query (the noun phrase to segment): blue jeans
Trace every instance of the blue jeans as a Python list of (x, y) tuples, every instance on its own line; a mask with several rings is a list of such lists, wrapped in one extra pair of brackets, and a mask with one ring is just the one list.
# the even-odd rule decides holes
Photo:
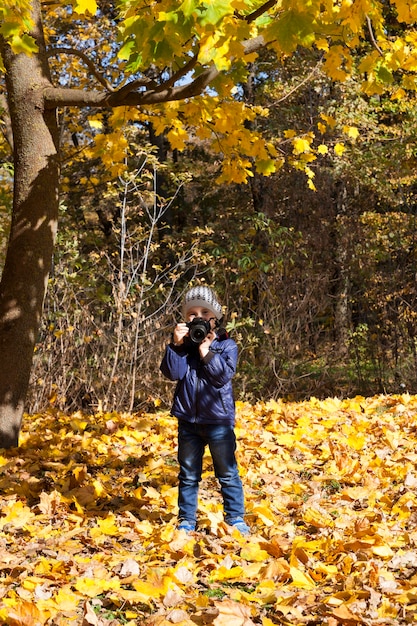
[(226, 522), (230, 523), (234, 519), (244, 517), (244, 495), (235, 455), (236, 447), (236, 439), (233, 426), (229, 425), (197, 424), (178, 420), (178, 460), (180, 465), (178, 502), (179, 510), (179, 519), (188, 521), (195, 524), (198, 501), (198, 490), (201, 479), (204, 450), (208, 444), (213, 462), (214, 472), (220, 484)]

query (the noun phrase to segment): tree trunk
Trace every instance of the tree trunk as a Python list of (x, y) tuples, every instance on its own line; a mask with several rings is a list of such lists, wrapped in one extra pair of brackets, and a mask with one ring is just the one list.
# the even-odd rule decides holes
[(20, 429), (32, 363), (34, 346), (37, 338), (53, 251), (57, 223), (59, 166), (58, 153), (58, 131), (55, 110), (44, 110), (43, 90), (51, 85), (43, 38), (39, 3), (33, 1), (35, 26), (33, 35), (39, 47), (39, 54), (29, 57), (23, 54), (15, 55), (8, 45), (0, 40), (0, 49), (5, 67), (9, 109), (12, 123), (14, 150), (14, 190), (12, 224), (6, 258), (0, 285), (0, 447), (8, 448), (18, 445)]

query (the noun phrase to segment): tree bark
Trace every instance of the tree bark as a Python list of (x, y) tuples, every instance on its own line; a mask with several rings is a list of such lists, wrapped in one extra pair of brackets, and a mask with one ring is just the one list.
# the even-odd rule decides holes
[(59, 166), (58, 151), (58, 130), (55, 109), (44, 110), (44, 88), (51, 86), (41, 22), (40, 4), (33, 1), (34, 32), (31, 33), (39, 47), (39, 54), (29, 57), (23, 54), (14, 54), (8, 44), (0, 39), (0, 50), (6, 70), (6, 80), (9, 110), (12, 124), (14, 152), (14, 189), (12, 222), (6, 258), (0, 285), (0, 447), (7, 448), (18, 445), (25, 400), (29, 382), (34, 348), (39, 327), (52, 257), (57, 222)]

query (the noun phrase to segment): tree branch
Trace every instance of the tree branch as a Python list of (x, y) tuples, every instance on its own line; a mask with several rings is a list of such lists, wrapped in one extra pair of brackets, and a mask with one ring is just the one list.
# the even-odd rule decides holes
[(275, 5), (276, 5), (276, 0), (268, 0), (252, 13), (246, 16), (242, 15), (235, 11), (235, 16), (240, 19), (246, 21), (250, 23), (254, 21)]
[(368, 29), (372, 43), (378, 52), (381, 56), (384, 56), (384, 54), (377, 42), (373, 31), (372, 23), (370, 17), (366, 14), (366, 18)]
[[(111, 108), (119, 106), (139, 106), (162, 103), (190, 98), (201, 95), (209, 84), (220, 74), (214, 64), (202, 72), (197, 78), (186, 84), (174, 87), (174, 83), (180, 79), (196, 65), (197, 59), (195, 55), (189, 62), (168, 80), (157, 86), (148, 79), (143, 79), (129, 83), (120, 89), (107, 89), (107, 93), (97, 91), (54, 87), (47, 87), (44, 91), (45, 106), (50, 109), (59, 106), (72, 106), (79, 107), (88, 106), (100, 108)], [(264, 38), (260, 36), (242, 43), (244, 54), (250, 54), (260, 49), (266, 45)], [(144, 91), (135, 91), (134, 89), (143, 86), (148, 88)]]
[(119, 106), (140, 106), (180, 100), (200, 95), (219, 73), (217, 69), (213, 66), (190, 83), (176, 87), (166, 87), (164, 83), (155, 90), (140, 92), (135, 91), (106, 93), (97, 91), (66, 88), (49, 87), (44, 90), (45, 107), (50, 108), (61, 106), (72, 106), (79, 107), (88, 106), (100, 108), (111, 108)]
[(195, 54), (185, 65), (176, 72), (164, 83), (163, 83), (162, 87), (169, 87), (173, 86), (176, 82), (182, 78), (189, 72), (194, 68), (197, 63), (198, 58), (198, 54)]
[(313, 69), (308, 75), (308, 76), (299, 83), (293, 87), (293, 88), (280, 98), (274, 101), (269, 107), (275, 106), (289, 98), (292, 94), (299, 90), (302, 86), (310, 81), (313, 77), (320, 69), (322, 62), (322, 58), (320, 58), (317, 64)]
[(100, 83), (106, 90), (111, 92), (115, 91), (114, 87), (110, 84), (100, 72), (98, 72), (95, 65), (84, 52), (73, 48), (59, 47), (57, 48), (52, 48), (48, 49), (47, 54), (48, 58), (60, 54), (65, 54), (79, 57), (87, 66), (91, 73)]
[(161, 91), (165, 91), (171, 88), (182, 78), (194, 68), (197, 62), (198, 55), (194, 55), (188, 62), (168, 79), (159, 85), (153, 80), (145, 78), (132, 81), (128, 83), (121, 88), (117, 90), (117, 98), (121, 100), (129, 93), (140, 87), (152, 88), (152, 92), (157, 93)]

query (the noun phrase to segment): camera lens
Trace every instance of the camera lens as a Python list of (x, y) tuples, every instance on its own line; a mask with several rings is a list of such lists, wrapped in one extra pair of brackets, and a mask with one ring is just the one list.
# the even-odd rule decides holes
[(192, 341), (196, 343), (200, 343), (204, 340), (207, 335), (207, 331), (205, 327), (202, 325), (197, 325), (190, 330), (190, 337)]
[(191, 341), (196, 344), (200, 344), (207, 336), (211, 329), (210, 322), (202, 318), (196, 318), (187, 324), (189, 330), (189, 336)]

